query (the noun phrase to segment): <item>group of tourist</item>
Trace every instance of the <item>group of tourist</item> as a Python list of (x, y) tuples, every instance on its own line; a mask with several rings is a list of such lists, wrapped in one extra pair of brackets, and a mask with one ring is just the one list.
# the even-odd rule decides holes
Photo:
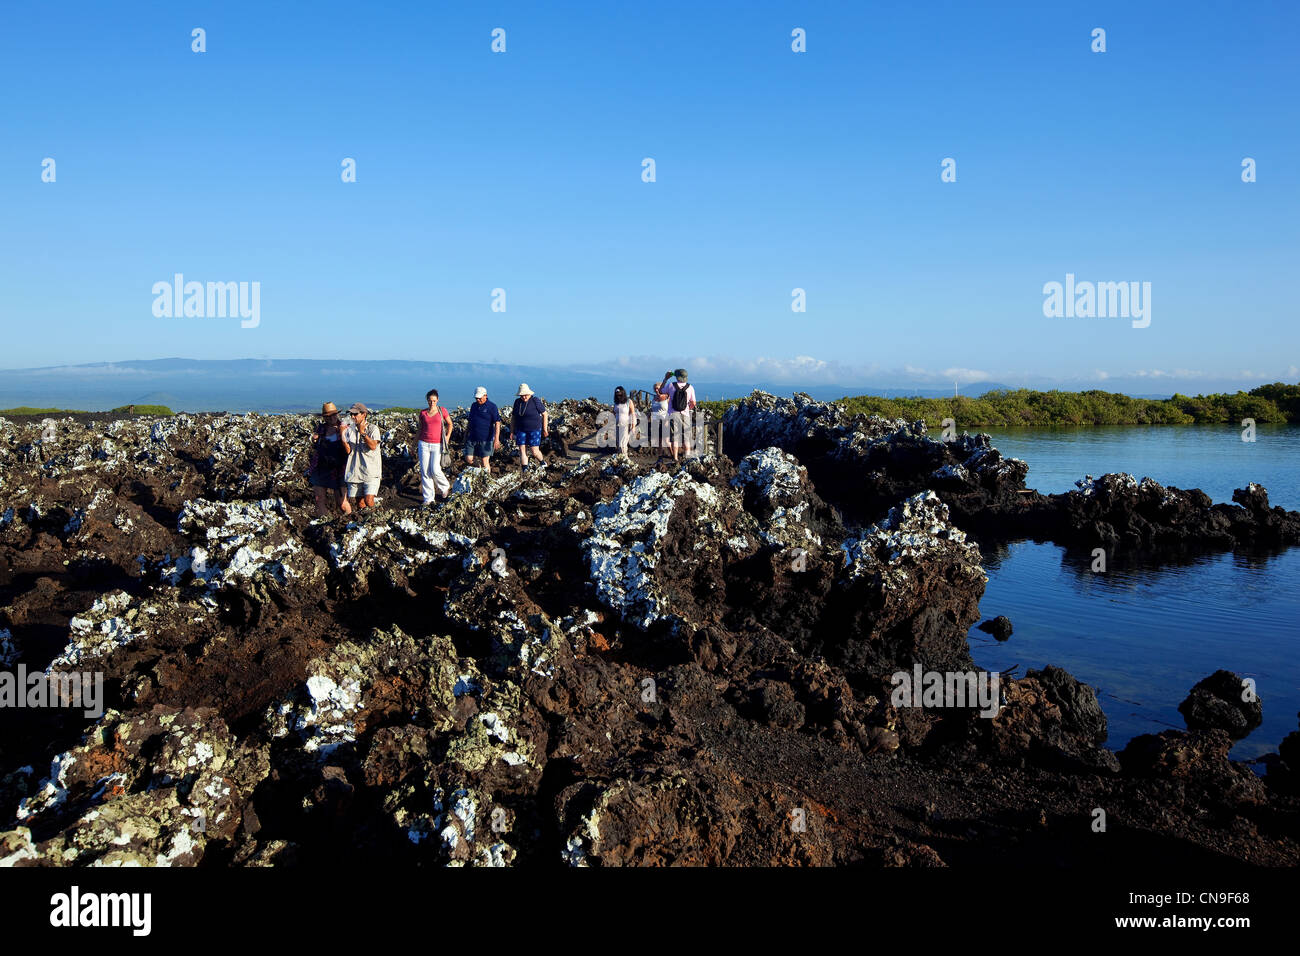
[(648, 424), (648, 435), (642, 436), (646, 443), (654, 447), (668, 447), (674, 461), (688, 453), (691, 433), (691, 420), (696, 407), (696, 395), (693, 386), (689, 384), (687, 371), (681, 368), (665, 373), (662, 381), (652, 384), (653, 399), (648, 423), (643, 423), (638, 410), (624, 388), (620, 386), (614, 392), (613, 411), (614, 443), (620, 454), (625, 454), (641, 424)]
[(322, 405), (322, 421), (316, 430), (308, 479), (314, 490), (318, 516), (326, 514), (331, 496), (335, 498), (344, 514), (352, 513), (354, 501), (358, 509), (373, 507), (380, 483), (382, 466), (379, 429), (375, 424), (368, 421), (369, 408), (359, 401), (347, 409), (351, 420), (345, 425), (337, 408), (331, 401)]
[[(308, 479), (314, 490), (317, 514), (324, 517), (333, 503), (345, 514), (374, 506), (382, 475), (379, 427), (368, 420), (369, 408), (359, 401), (348, 408), (346, 422), (333, 402), (325, 402), (313, 437)], [(448, 409), (440, 406), (438, 389), (430, 389), (426, 395), (427, 408), (418, 413), (417, 459), (422, 501), (426, 506), (448, 497), (451, 483), (442, 469), (454, 428)], [(696, 407), (696, 396), (685, 369), (677, 369), (652, 386), (654, 397), (648, 423), (653, 445), (666, 444), (675, 460), (689, 451), (690, 419)], [(486, 387), (479, 386), (468, 411), (463, 454), (467, 465), (477, 464), (490, 475), (492, 454), (502, 448), (500, 436), (502, 421), (498, 406), (488, 399)], [(542, 464), (541, 439), (549, 436), (549, 414), (544, 403), (525, 382), (520, 384), (512, 411), (509, 431), (518, 448), (521, 469), (529, 467), (530, 458)], [(643, 420), (622, 385), (614, 392), (613, 415), (615, 446), (624, 455)]]

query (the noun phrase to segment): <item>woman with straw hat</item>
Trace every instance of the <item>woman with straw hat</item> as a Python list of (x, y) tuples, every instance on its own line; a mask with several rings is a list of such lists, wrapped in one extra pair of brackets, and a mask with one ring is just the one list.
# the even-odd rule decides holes
[(312, 442), (313, 447), (308, 479), (314, 490), (317, 515), (322, 518), (328, 513), (330, 499), (343, 508), (346, 500), (343, 496), (343, 472), (346, 456), (342, 441), (340, 415), (334, 403), (326, 402), (322, 404), (321, 421), (316, 427)]
[(519, 449), (521, 469), (527, 469), (530, 448), (534, 458), (539, 462), (544, 462), (540, 449), (541, 439), (548, 436), (548, 412), (542, 400), (535, 395), (527, 383), (521, 383), (517, 392), (517, 398), (513, 407), (510, 427)]

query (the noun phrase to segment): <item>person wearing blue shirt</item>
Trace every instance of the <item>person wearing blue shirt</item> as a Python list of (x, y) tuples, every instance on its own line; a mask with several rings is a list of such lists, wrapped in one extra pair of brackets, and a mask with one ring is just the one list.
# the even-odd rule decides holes
[(469, 407), (465, 452), (466, 463), (472, 465), (475, 458), (479, 458), (485, 471), (490, 475), (490, 458), (494, 450), (501, 448), (500, 437), (501, 420), (497, 405), (487, 399), (487, 389), (481, 386), (475, 390), (475, 402)]
[(535, 395), (526, 383), (521, 383), (512, 411), (511, 432), (519, 446), (521, 469), (526, 469), (528, 465), (529, 448), (537, 461), (544, 463), (540, 448), (541, 439), (548, 436), (548, 413), (542, 400)]

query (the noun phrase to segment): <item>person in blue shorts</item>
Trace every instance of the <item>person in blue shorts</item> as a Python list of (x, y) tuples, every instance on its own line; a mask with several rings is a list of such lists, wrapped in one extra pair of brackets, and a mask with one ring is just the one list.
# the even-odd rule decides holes
[(526, 383), (521, 383), (513, 406), (511, 422), (511, 431), (519, 447), (521, 468), (527, 469), (529, 448), (537, 461), (544, 462), (540, 449), (541, 437), (548, 437), (548, 413), (542, 400), (535, 395)]
[(497, 404), (488, 400), (486, 387), (479, 386), (475, 392), (475, 400), (469, 408), (466, 435), (465, 457), (466, 463), (472, 465), (477, 458), (486, 472), (490, 475), (490, 458), (494, 450), (501, 448), (500, 437), (501, 420)]

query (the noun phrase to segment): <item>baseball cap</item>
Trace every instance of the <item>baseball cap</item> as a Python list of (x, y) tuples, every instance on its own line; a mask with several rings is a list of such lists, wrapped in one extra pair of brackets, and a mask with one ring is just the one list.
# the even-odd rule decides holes
[(349, 414), (368, 414), (369, 410), (365, 404), (360, 402), (355, 402), (348, 410)]
[(475, 389), (475, 398), (486, 397), (487, 395), (487, 391), (485, 387), (480, 386)]

